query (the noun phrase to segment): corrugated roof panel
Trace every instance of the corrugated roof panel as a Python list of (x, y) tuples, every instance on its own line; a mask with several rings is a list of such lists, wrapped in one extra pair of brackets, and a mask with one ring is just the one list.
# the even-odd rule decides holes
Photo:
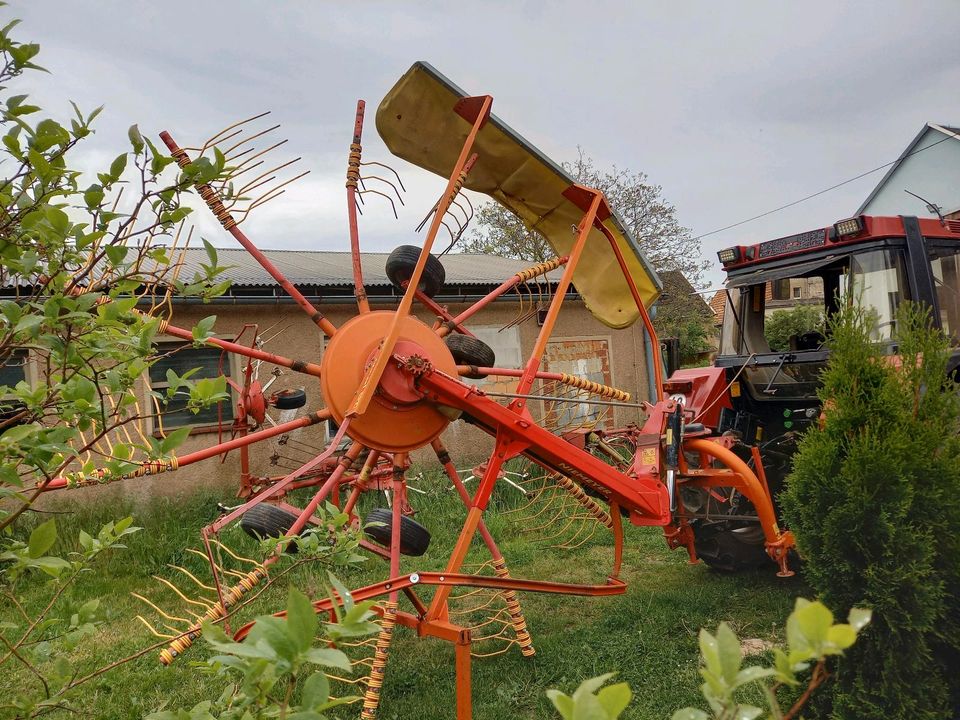
[[(295, 285), (344, 286), (353, 283), (351, 253), (338, 251), (262, 250), (268, 259)], [(519, 271), (536, 263), (487, 255), (469, 254), (447, 254), (441, 260), (446, 270), (446, 285), (497, 285)], [(218, 264), (227, 268), (221, 277), (237, 286), (264, 286), (277, 284), (246, 250), (235, 248), (217, 248)], [(389, 287), (390, 283), (384, 271), (388, 253), (361, 253), (365, 285)], [(191, 279), (196, 272), (202, 274), (201, 265), (209, 262), (205, 251), (200, 248), (189, 248), (184, 255), (184, 266), (180, 276), (182, 280)], [(547, 278), (553, 282), (559, 281), (561, 271), (557, 270), (548, 274)]]

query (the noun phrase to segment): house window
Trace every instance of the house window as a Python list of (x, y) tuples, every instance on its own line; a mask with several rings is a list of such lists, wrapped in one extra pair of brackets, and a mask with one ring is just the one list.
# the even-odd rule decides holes
[[(12, 349), (6, 360), (0, 363), (0, 386), (5, 386), (12, 389), (21, 381), (27, 381), (28, 350), (23, 348)], [(23, 410), (24, 406), (11, 395), (3, 394), (0, 398), (0, 421), (7, 420)], [(0, 431), (1, 433), (6, 429), (5, 425)]]
[(166, 391), (169, 386), (167, 379), (167, 369), (172, 370), (180, 377), (193, 368), (200, 368), (188, 379), (214, 378), (230, 374), (229, 357), (218, 348), (208, 347), (196, 347), (181, 343), (157, 343), (157, 351), (161, 356), (149, 369), (150, 388), (162, 396), (159, 400), (161, 416), (154, 429), (170, 429), (188, 425), (203, 426), (215, 426), (222, 422), (228, 424), (233, 420), (233, 402), (225, 401), (208, 406), (195, 414), (187, 406), (190, 394), (182, 388), (171, 398), (166, 398)]
[(21, 381), (26, 381), (26, 369), (28, 354), (27, 348), (18, 348), (13, 350), (7, 358), (0, 365), (0, 386), (14, 387)]
[(802, 299), (802, 287), (792, 287), (792, 295), (793, 299)]

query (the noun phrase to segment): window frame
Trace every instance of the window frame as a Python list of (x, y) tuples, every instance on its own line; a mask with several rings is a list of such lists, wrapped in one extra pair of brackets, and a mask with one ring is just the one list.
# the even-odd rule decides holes
[[(166, 432), (184, 427), (190, 427), (190, 435), (218, 432), (223, 426), (232, 427), (236, 403), (238, 399), (237, 393), (228, 381), (227, 390), (230, 399), (221, 401), (220, 405), (228, 404), (228, 413), (224, 414), (220, 423), (199, 422), (178, 424), (171, 426), (162, 421), (162, 432), (159, 414), (163, 411), (159, 409), (151, 392), (163, 392), (169, 385), (165, 379), (155, 384), (151, 378), (150, 373), (152, 366), (143, 373), (145, 407), (150, 409), (145, 418), (145, 428), (152, 437), (163, 437)], [(213, 346), (204, 345), (196, 349), (207, 350), (226, 356), (227, 361), (224, 374), (229, 381), (242, 376), (241, 357), (234, 353), (226, 352)], [(161, 335), (154, 340), (154, 346), (158, 355), (162, 353), (161, 347), (165, 345), (186, 348), (194, 347), (192, 343), (172, 336)], [(233, 340), (232, 336), (216, 336), (222, 339)]]

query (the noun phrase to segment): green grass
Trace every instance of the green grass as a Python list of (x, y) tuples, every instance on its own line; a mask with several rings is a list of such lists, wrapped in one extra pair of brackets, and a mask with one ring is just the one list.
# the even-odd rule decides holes
[[(603, 598), (527, 594), (520, 597), (537, 652), (533, 659), (523, 659), (516, 648), (496, 657), (473, 661), (474, 714), (475, 720), (556, 718), (543, 692), (552, 686), (570, 693), (582, 680), (615, 669), (636, 695), (624, 718), (669, 718), (675, 708), (700, 703), (696, 632), (726, 620), (742, 638), (775, 639), (797, 595), (807, 592), (801, 581), (776, 579), (774, 570), (730, 576), (687, 564), (685, 553), (668, 551), (659, 529), (627, 526), (622, 575), (629, 587), (625, 595)], [(128, 548), (104, 560), (64, 600), (69, 604), (100, 596), (107, 617), (99, 632), (70, 654), (70, 663), (80, 675), (147, 646), (153, 640), (134, 615), (150, 614), (130, 591), (156, 596), (158, 586), (151, 575), (171, 576), (170, 563), (202, 570), (202, 563), (183, 551), (198, 546), (200, 527), (215, 517), (217, 500), (232, 502), (228, 490), (220, 497), (208, 494), (156, 502), (149, 510), (133, 513), (144, 530), (129, 539)], [(159, 666), (154, 652), (83, 685), (75, 703), (94, 718), (136, 718), (156, 709), (188, 706), (222, 691), (224, 682), (201, 675), (190, 663), (205, 657), (201, 646), (167, 669)], [(390, 654), (379, 718), (429, 720), (454, 717), (453, 647), (441, 641), (416, 638), (411, 631), (399, 627)], [(544, 580), (603, 583), (612, 560), (610, 535), (601, 529), (590, 542), (572, 552), (549, 549), (521, 527), (522, 517), (501, 512), (521, 503), (518, 492), (499, 487), (488, 514), (490, 529), (499, 541), (513, 576)], [(424, 557), (404, 559), (403, 571), (441, 570), (463, 519), (464, 509), (443, 481), (430, 477), (414, 483), (427, 494), (411, 493), (418, 520), (434, 533), (431, 548)], [(64, 504), (72, 513), (57, 517), (61, 536), (74, 537), (80, 527), (89, 530), (131, 511), (117, 503), (79, 508)], [(351, 587), (387, 578), (385, 564), (373, 558), (362, 568), (337, 573)], [(322, 570), (303, 566), (288, 577), (313, 596), (322, 593)], [(286, 591), (280, 582), (255, 603), (246, 616), (281, 609)], [(33, 682), (25, 672), (6, 672), (0, 679), (0, 698), (18, 683)], [(231, 546), (252, 554), (255, 546), (235, 527), (223, 535)], [(45, 595), (38, 582), (27, 590), (28, 602), (36, 608)], [(476, 541), (469, 560), (485, 560), (485, 549)], [(382, 498), (364, 497), (365, 509), (382, 503)], [(10, 607), (2, 606), (0, 620), (11, 620)], [(356, 706), (342, 717), (358, 716)]]

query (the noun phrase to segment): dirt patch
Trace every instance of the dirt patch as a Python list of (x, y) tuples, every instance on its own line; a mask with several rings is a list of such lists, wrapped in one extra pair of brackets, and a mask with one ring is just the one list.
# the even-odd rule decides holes
[(741, 651), (744, 657), (759, 655), (771, 649), (774, 645), (774, 642), (757, 638), (749, 638), (741, 640)]

